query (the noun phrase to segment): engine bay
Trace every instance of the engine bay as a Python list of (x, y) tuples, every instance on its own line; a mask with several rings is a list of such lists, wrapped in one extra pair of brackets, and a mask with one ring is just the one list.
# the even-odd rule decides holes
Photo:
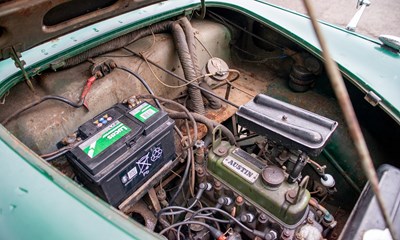
[[(226, 9), (211, 9), (205, 19), (192, 19), (188, 16), (174, 18), (139, 29), (82, 53), (53, 64), (52, 69), (43, 72), (32, 81), (34, 92), (26, 83), (20, 83), (11, 89), (1, 105), (0, 118), (3, 125), (25, 145), (64, 174), (103, 200), (152, 231), (173, 239), (338, 239), (366, 181), (365, 177), (359, 169), (358, 158), (343, 118), (320, 60), (295, 43), (253, 19)], [(386, 163), (394, 143), (388, 144), (379, 140), (374, 132), (366, 131), (368, 143), (380, 150), (373, 152), (376, 164)], [(355, 98), (358, 90), (352, 86)]]

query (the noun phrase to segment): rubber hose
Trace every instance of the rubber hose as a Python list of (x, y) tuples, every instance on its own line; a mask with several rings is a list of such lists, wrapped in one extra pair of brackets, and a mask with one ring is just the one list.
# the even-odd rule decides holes
[[(194, 85), (198, 85), (196, 73), (193, 64), (189, 49), (184, 32), (182, 28), (178, 23), (174, 22), (172, 25), (172, 32), (174, 39), (175, 44), (185, 77), (189, 81), (194, 83)], [(188, 90), (191, 102), (190, 101), (189, 107), (195, 112), (201, 114), (205, 114), (205, 111), (202, 97), (201, 92), (198, 88), (192, 86), (188, 86)]]
[[(232, 132), (226, 127), (221, 124), (202, 115), (194, 113), (192, 113), (193, 118), (198, 122), (202, 123), (206, 125), (208, 129), (208, 133), (210, 131), (209, 127), (211, 127), (211, 133), (212, 135), (212, 131), (215, 127), (220, 126), (223, 134), (227, 137), (231, 145), (236, 145), (236, 141), (234, 136)], [(182, 113), (184, 112), (179, 112), (168, 110), (170, 112), (168, 113), (171, 118), (178, 119), (176, 118), (185, 119), (189, 119), (187, 115), (188, 114)], [(206, 147), (209, 144), (205, 144)], [(211, 138), (212, 140), (212, 136), (211, 134)], [(211, 139), (210, 142), (208, 143), (211, 143)]]
[[(207, 133), (205, 138), (204, 140), (205, 146), (207, 146), (211, 143), (212, 139), (213, 124), (208, 121), (200, 121), (199, 118), (195, 117), (193, 113), (192, 114), (193, 116), (196, 121), (206, 125), (207, 129)], [(168, 115), (173, 119), (189, 119), (189, 118), (185, 113), (172, 111), (168, 110)], [(196, 115), (198, 115), (197, 113)]]
[[(189, 51), (195, 71), (196, 75), (197, 78), (201, 76), (201, 72), (199, 68), (198, 57), (197, 59), (196, 48), (196, 43), (194, 35), (194, 30), (191, 24), (187, 18), (183, 17), (179, 19), (179, 22), (186, 36), (186, 40), (188, 45)], [(214, 109), (218, 109), (222, 107), (222, 105), (220, 101), (212, 95), (206, 92), (202, 91), (201, 92), (205, 98), (206, 98), (209, 103), (210, 107)], [(207, 89), (212, 91), (208, 84), (203, 81), (201, 81), (200, 86)]]
[[(213, 109), (219, 109), (223, 106), (222, 105), (220, 101), (220, 100), (211, 94), (205, 91), (201, 91), (201, 92), (205, 98), (206, 98), (208, 102), (210, 107)], [(209, 85), (205, 82), (204, 81), (199, 84), (202, 88), (207, 90), (209, 91), (213, 91)]]
[[(197, 78), (193, 63), (189, 50), (185, 35), (180, 25), (175, 22), (170, 21), (167, 21), (155, 24), (148, 28), (144, 28), (124, 35), (100, 45), (71, 58), (65, 60), (65, 64), (63, 68), (71, 67), (89, 59), (125, 46), (139, 39), (154, 33), (168, 32), (172, 32), (175, 44), (178, 54), (186, 79), (194, 82), (194, 84), (198, 85), (197, 81), (194, 81)], [(188, 90), (191, 101), (191, 107), (194, 112), (204, 114), (205, 111), (200, 89), (192, 86), (188, 86)]]

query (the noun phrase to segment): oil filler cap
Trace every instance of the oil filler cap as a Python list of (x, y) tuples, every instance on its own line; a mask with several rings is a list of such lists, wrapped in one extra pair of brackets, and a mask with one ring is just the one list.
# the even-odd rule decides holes
[(285, 179), (285, 177), (284, 173), (282, 169), (276, 166), (267, 166), (262, 172), (262, 178), (265, 185), (270, 188), (277, 188), (282, 184)]

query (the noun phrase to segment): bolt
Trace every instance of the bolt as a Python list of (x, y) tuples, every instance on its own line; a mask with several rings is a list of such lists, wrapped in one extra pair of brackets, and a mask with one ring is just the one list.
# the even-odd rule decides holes
[(237, 196), (239, 197), (236, 197), (235, 203), (238, 205), (244, 204), (243, 203), (243, 198), (241, 196)]
[(194, 145), (196, 148), (200, 148), (204, 147), (204, 141), (201, 140), (197, 140)]
[(222, 186), (220, 181), (214, 181), (214, 188), (216, 189), (220, 189)]
[(109, 65), (111, 68), (112, 69), (116, 68), (117, 66), (115, 62), (113, 61), (112, 60), (109, 64)]
[(290, 237), (290, 233), (286, 228), (283, 232), (283, 236), (287, 238)]
[(204, 169), (202, 167), (198, 167), (200, 168), (197, 168), (197, 172), (200, 176), (201, 175), (204, 173)]
[(162, 198), (166, 197), (166, 193), (164, 189), (159, 189), (161, 190), (157, 191), (156, 195), (160, 198)]
[(98, 70), (96, 71), (95, 71), (94, 75), (97, 79), (103, 77), (103, 73), (100, 73), (102, 72)]
[(283, 115), (282, 118), (283, 121), (286, 121), (288, 117), (285, 115)]
[(293, 199), (296, 197), (297, 192), (293, 190), (289, 190), (288, 192), (288, 196)]
[(263, 213), (262, 212), (259, 216), (259, 220), (260, 222), (264, 222), (267, 221), (267, 215)]
[(280, 160), (285, 161), (289, 159), (289, 155), (287, 150), (283, 150), (279, 155), (280, 156), (278, 156)]
[(226, 149), (225, 147), (222, 147), (218, 148), (218, 153), (223, 154), (225, 154), (227, 150)]

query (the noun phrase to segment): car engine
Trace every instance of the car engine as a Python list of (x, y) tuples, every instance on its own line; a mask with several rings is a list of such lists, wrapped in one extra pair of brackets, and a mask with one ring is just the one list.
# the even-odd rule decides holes
[[(23, 143), (43, 159), (100, 199), (149, 229), (169, 239), (216, 239), (220, 240), (261, 239), (301, 239), (308, 240), (337, 238), (359, 193), (364, 177), (359, 171), (354, 171), (355, 178), (360, 181), (355, 183), (341, 167), (332, 149), (339, 151), (350, 168), (357, 169), (356, 155), (338, 106), (328, 85), (321, 62), (307, 51), (253, 19), (226, 9), (210, 8), (206, 19), (192, 19), (188, 16), (173, 18), (134, 30), (79, 54), (54, 62), (33, 81), (34, 93), (23, 83), (15, 86), (7, 97), (0, 113), (2, 124)], [(348, 199), (350, 208), (342, 209), (340, 203)]]

